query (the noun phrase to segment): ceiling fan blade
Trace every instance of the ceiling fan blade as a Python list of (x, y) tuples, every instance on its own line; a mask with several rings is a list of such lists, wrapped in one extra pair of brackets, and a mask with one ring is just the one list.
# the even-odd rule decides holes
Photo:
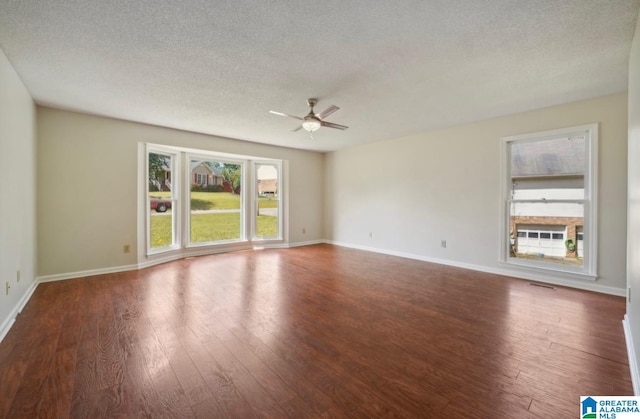
[(301, 128), (302, 130), (302, 125), (298, 126), (295, 130), (294, 128), (293, 132), (296, 132), (300, 130)]
[(303, 120), (303, 118), (295, 116), (288, 114), (275, 111), (268, 111), (271, 113), (279, 116), (288, 117), (300, 120)]
[(323, 119), (330, 115), (339, 109), (341, 109), (335, 105), (331, 105), (330, 107), (326, 109), (322, 112), (316, 115), (318, 118)]
[(332, 123), (324, 121), (321, 121), (321, 125), (326, 127), (338, 129), (342, 130), (346, 130), (348, 127), (343, 125)]

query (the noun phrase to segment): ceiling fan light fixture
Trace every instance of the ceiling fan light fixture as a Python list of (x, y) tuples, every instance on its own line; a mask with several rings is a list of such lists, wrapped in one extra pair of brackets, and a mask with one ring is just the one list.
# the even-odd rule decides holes
[(308, 118), (303, 121), (302, 124), (303, 129), (304, 129), (309, 132), (313, 132), (318, 130), (321, 126), (321, 122), (314, 118)]
[(306, 101), (309, 107), (309, 112), (306, 116), (302, 117), (297, 116), (271, 110), (270, 113), (280, 116), (287, 117), (302, 121), (292, 132), (296, 132), (303, 129), (311, 134), (323, 127), (344, 130), (348, 128), (347, 126), (324, 121), (326, 117), (332, 114), (340, 108), (334, 105), (330, 106), (322, 112), (315, 114), (314, 107), (317, 103), (317, 99), (311, 98)]

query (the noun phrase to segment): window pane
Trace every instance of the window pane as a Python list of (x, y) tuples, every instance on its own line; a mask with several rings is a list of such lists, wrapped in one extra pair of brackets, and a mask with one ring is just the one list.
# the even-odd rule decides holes
[(242, 203), (240, 188), (242, 172), (242, 165), (235, 163), (198, 159), (190, 159), (190, 244), (199, 244), (242, 239), (241, 207)]
[(150, 152), (148, 155), (148, 187), (149, 191), (148, 198), (148, 205), (150, 209), (149, 226), (149, 247), (153, 249), (168, 247), (174, 245), (175, 239), (174, 201), (172, 182), (172, 175), (174, 164), (174, 156), (165, 154)]
[(544, 140), (520, 142), (513, 142), (510, 147), (512, 191), (512, 199), (516, 200), (533, 199), (537, 200), (548, 199), (584, 199), (584, 175), (586, 167), (585, 152), (585, 136), (565, 137)]
[(280, 236), (279, 209), (280, 206), (279, 201), (279, 173), (278, 166), (271, 164), (256, 164), (256, 170), (257, 194), (256, 237), (261, 238), (275, 238)]
[(503, 138), (503, 167), (506, 177), (502, 180), (504, 202), (507, 216), (502, 225), (507, 228), (506, 234), (501, 234), (504, 261), (531, 267), (550, 268), (549, 264), (555, 264), (552, 269), (593, 277), (597, 274), (597, 246), (592, 235), (582, 238), (582, 226), (586, 227), (588, 231), (597, 231), (596, 220), (589, 216), (597, 211), (597, 174), (598, 128), (597, 124), (586, 125), (536, 133), (517, 135)]
[[(511, 145), (511, 158), (512, 170), (511, 179), (513, 200), (510, 206), (510, 223), (520, 231), (525, 225), (529, 231), (526, 239), (518, 238), (515, 245), (515, 251), (510, 252), (511, 257), (540, 260), (569, 265), (583, 266), (583, 260), (580, 254), (570, 242), (565, 243), (564, 238), (575, 238), (576, 225), (583, 224), (584, 206), (581, 202), (562, 202), (562, 200), (584, 199), (585, 137), (578, 137), (517, 143)], [(528, 202), (521, 202), (517, 200), (531, 200)], [(573, 235), (565, 235), (566, 231)]]

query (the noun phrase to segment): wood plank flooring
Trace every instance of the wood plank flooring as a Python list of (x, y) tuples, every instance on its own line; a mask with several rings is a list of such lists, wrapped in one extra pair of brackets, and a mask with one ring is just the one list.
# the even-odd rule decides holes
[(579, 416), (579, 395), (632, 395), (632, 389), (621, 321), (626, 310), (623, 298), (564, 288), (551, 289), (532, 286), (526, 281), (327, 245), (289, 249), (239, 252), (182, 260), (142, 270), (41, 284), (0, 346), (0, 418), (50, 418), (159, 417), (176, 418), (331, 417), (530, 418)]

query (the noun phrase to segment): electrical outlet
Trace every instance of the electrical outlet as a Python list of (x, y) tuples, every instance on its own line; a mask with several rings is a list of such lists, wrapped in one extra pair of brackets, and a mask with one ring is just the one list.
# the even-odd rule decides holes
[(369, 234), (369, 238), (373, 238), (373, 234), (371, 231)]
[(304, 228), (302, 228), (302, 233), (303, 235), (306, 234), (306, 229)]
[(16, 275), (16, 282), (20, 282), (20, 270), (17, 270)]
[(9, 291), (11, 287), (9, 283), (9, 281), (7, 281), (6, 284), (6, 295), (9, 295)]
[(442, 248), (446, 248), (447, 247), (447, 243), (446, 240), (442, 240), (441, 242), (441, 246)]
[(123, 253), (130, 253), (130, 245), (126, 244), (123, 247)]

